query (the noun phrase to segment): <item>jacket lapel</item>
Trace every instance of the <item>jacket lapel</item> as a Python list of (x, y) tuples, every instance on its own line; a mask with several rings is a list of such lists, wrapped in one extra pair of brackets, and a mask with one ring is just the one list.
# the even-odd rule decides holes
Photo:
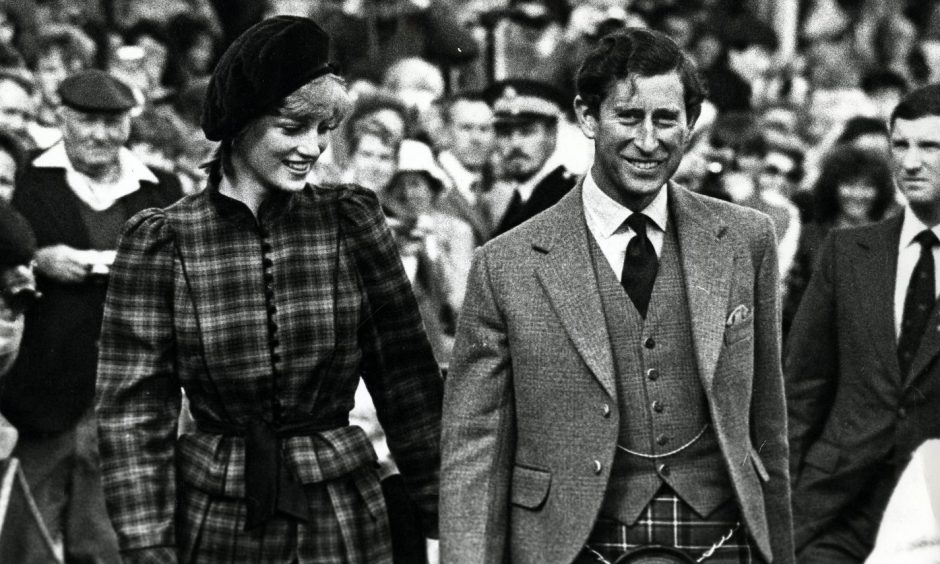
[[(854, 287), (858, 289), (857, 295), (865, 297), (859, 299), (859, 314), (856, 321), (866, 327), (870, 334), (872, 344), (877, 355), (896, 383), (901, 377), (896, 348), (894, 297), (899, 241), (902, 216), (887, 220), (858, 239), (848, 262), (853, 265)], [(914, 367), (919, 359), (915, 358)]]
[(692, 334), (700, 378), (706, 391), (710, 390), (723, 340), (729, 292), (729, 279), (733, 265), (733, 251), (724, 240), (728, 227), (715, 213), (683, 188), (670, 182), (669, 191), (671, 217), (675, 220), (682, 268), (691, 318)]
[(568, 193), (549, 213), (554, 216), (541, 223), (545, 228), (538, 233), (533, 241), (533, 249), (545, 255), (541, 263), (536, 269), (536, 273), (565, 329), (578, 351), (591, 371), (610, 396), (616, 398), (613, 358), (595, 273), (588, 246), (588, 232), (582, 209), (581, 185)]

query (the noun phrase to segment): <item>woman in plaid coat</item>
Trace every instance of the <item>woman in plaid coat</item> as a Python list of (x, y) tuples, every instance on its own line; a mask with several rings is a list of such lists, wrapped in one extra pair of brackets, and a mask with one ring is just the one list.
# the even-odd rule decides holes
[[(268, 19), (245, 32), (225, 53), (213, 75), (204, 109), (203, 128), (208, 138), (221, 142), (206, 189), (168, 208), (144, 210), (127, 223), (111, 275), (100, 348), (97, 404), (105, 492), (126, 562), (391, 562), (388, 522), (370, 443), (361, 429), (347, 424), (360, 375), (370, 391), (394, 457), (420, 510), (426, 536), (436, 539), (441, 382), (412, 293), (375, 195), (357, 186), (324, 188), (307, 186), (305, 178), (350, 105), (344, 86), (326, 60), (330, 40), (312, 20), (285, 16)], [(187, 392), (196, 431), (176, 436), (182, 389)]]

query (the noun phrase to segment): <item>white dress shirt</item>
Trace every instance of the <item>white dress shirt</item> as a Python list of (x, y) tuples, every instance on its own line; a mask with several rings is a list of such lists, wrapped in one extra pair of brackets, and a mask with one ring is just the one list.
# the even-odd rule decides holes
[[(619, 281), (621, 278), (627, 246), (636, 233), (625, 224), (626, 219), (634, 212), (613, 199), (600, 189), (589, 172), (585, 177), (582, 190), (582, 199), (587, 226)], [(652, 244), (658, 257), (661, 257), (668, 217), (668, 192), (664, 186), (649, 205), (640, 212), (651, 220), (647, 224), (647, 236)]]
[[(911, 276), (921, 253), (921, 245), (913, 241), (920, 232), (928, 228), (915, 215), (907, 205), (903, 213), (903, 220), (900, 236), (894, 298), (894, 317), (896, 338), (900, 336), (904, 307), (904, 303)], [(937, 268), (940, 263), (940, 246), (934, 246), (933, 251), (935, 274), (935, 294), (937, 294), (938, 286), (937, 282), (938, 276)], [(940, 238), (940, 225), (932, 227), (932, 231)]]

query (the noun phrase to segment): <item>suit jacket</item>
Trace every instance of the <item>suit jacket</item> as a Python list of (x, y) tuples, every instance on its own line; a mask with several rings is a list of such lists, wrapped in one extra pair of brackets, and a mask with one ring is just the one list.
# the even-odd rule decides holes
[[(21, 431), (60, 432), (71, 427), (93, 403), (99, 331), (107, 286), (103, 280), (92, 279), (76, 284), (64, 284), (37, 274), (38, 286), (44, 297), (27, 312), (20, 356), (10, 373), (4, 377), (0, 409)], [(79, 211), (80, 201), (67, 184), (65, 169), (41, 168), (30, 166), (18, 180), (12, 204), (29, 222), (35, 235), (38, 248), (63, 244), (79, 249), (91, 249), (91, 241)], [(129, 217), (143, 208), (168, 206), (183, 195), (177, 177), (152, 169), (159, 183), (143, 182), (138, 190), (121, 198)]]
[[(558, 205), (479, 250), (475, 256), (445, 391), (442, 448), (441, 513), (442, 560), (449, 563), (536, 562), (568, 563), (576, 557), (593, 526), (603, 500), (616, 447), (619, 425), (613, 358), (589, 250), (580, 186), (562, 199)], [(713, 424), (744, 519), (763, 555), (774, 562), (793, 562), (784, 396), (779, 356), (778, 295), (775, 243), (771, 220), (758, 212), (697, 195), (670, 184), (670, 204), (677, 231), (699, 377), (709, 403)], [(753, 313), (727, 329), (728, 314), (741, 304)]]
[[(790, 425), (791, 473), (794, 483), (795, 539), (800, 547), (827, 526), (849, 503), (868, 495), (871, 483), (885, 473), (885, 463), (896, 480), (920, 442), (940, 435), (940, 332), (930, 328), (940, 326), (940, 308), (935, 308), (931, 322), (913, 361), (911, 375), (903, 379), (898, 363), (894, 319), (894, 289), (902, 216), (864, 227), (832, 231), (819, 250), (819, 259), (792, 326), (785, 367)], [(871, 507), (876, 523), (884, 506)]]

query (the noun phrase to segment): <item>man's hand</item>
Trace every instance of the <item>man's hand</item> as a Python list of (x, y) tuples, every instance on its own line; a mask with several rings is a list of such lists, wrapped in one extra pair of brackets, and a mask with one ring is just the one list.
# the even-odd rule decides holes
[(88, 274), (90, 266), (85, 259), (84, 252), (66, 245), (62, 244), (39, 249), (35, 255), (36, 270), (54, 280), (64, 283), (76, 283), (84, 281)]

